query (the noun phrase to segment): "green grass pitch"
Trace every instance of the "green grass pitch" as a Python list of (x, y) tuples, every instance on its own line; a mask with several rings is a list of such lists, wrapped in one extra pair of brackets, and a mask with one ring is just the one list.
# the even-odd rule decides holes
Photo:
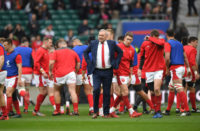
[(80, 116), (68, 116), (64, 115), (60, 116), (51, 116), (53, 108), (50, 106), (41, 106), (41, 112), (47, 115), (43, 117), (32, 116), (32, 112), (33, 107), (31, 106), (28, 114), (22, 114), (24, 117), (16, 119), (9, 118), (11, 119), (7, 121), (0, 121), (0, 131), (56, 131), (141, 131), (196, 131), (200, 131), (200, 113), (192, 113), (192, 116), (186, 117), (182, 117), (176, 116), (175, 112), (175, 108), (172, 109), (171, 116), (165, 116), (160, 119), (153, 119), (151, 115), (143, 115), (139, 118), (129, 118), (128, 113), (124, 114), (125, 115), (120, 115), (120, 118), (109, 118), (107, 119), (99, 117), (94, 120), (88, 114), (88, 104), (80, 104), (79, 108)]

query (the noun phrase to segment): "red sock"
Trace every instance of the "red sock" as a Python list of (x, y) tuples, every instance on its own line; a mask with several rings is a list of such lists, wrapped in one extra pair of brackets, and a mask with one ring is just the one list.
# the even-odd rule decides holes
[(73, 106), (74, 112), (78, 112), (78, 103), (73, 103)]
[(3, 116), (7, 116), (6, 106), (1, 106), (1, 111), (2, 109)]
[(59, 112), (60, 112), (60, 104), (56, 104), (56, 111)]
[(25, 97), (26, 93), (27, 92), (23, 90), (21, 91), (20, 91), (19, 95), (23, 97)]
[(151, 100), (154, 108), (153, 108), (155, 111), (155, 95), (151, 95)]
[(196, 109), (196, 100), (195, 93), (194, 92), (190, 92), (189, 95), (191, 104), (193, 109)]
[(19, 106), (19, 104), (18, 100), (14, 101), (13, 100), (13, 104), (15, 108), (17, 114), (20, 115), (21, 114)]
[(50, 103), (54, 106), (55, 105), (54, 96), (49, 96)]
[(180, 93), (177, 93), (177, 101), (176, 106), (177, 104), (176, 108), (179, 109), (180, 109)]
[(40, 107), (46, 96), (45, 96), (41, 94), (39, 94), (37, 98), (36, 106), (35, 107), (35, 111), (39, 111), (40, 109)]
[(99, 106), (98, 104), (99, 108), (102, 108), (103, 104), (103, 95), (104, 94), (100, 93), (99, 98)]
[(173, 105), (174, 100), (175, 92), (173, 92), (169, 91), (168, 102), (167, 111), (170, 111), (171, 109), (172, 104)]
[(184, 91), (180, 92), (181, 103), (183, 103), (185, 111), (189, 111), (189, 107), (187, 101), (187, 97)]
[(7, 112), (9, 113), (11, 111), (13, 100), (12, 102), (12, 97), (7, 97)]
[(154, 109), (154, 106), (150, 99), (146, 100), (146, 103), (151, 107), (149, 108)]
[(30, 95), (28, 91), (26, 91), (26, 94), (24, 98), (24, 109), (27, 110), (28, 110), (29, 103)]
[(110, 95), (110, 107), (113, 107), (114, 105), (114, 99), (113, 95)]
[(117, 96), (117, 97), (114, 102), (114, 107), (116, 108), (122, 99), (122, 97), (121, 96)]
[(121, 100), (120, 105), (119, 111), (122, 112), (124, 111), (124, 102), (122, 101)]
[(93, 95), (92, 94), (88, 94), (87, 97), (89, 105), (89, 107), (93, 107)]
[(155, 112), (161, 111), (161, 102), (162, 96), (160, 94), (159, 96), (155, 96)]
[(131, 106), (129, 101), (128, 96), (122, 96), (123, 101), (127, 108), (128, 109), (129, 109), (133, 106)]

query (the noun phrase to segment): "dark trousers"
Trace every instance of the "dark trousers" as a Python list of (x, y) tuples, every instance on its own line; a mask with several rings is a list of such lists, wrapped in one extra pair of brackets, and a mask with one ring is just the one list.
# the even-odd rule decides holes
[(103, 107), (104, 115), (108, 115), (109, 114), (110, 98), (110, 90), (112, 81), (113, 73), (113, 69), (99, 70), (101, 69), (95, 69), (93, 75), (93, 84), (94, 88), (93, 92), (94, 108), (94, 113), (98, 113), (99, 109), (98, 107), (99, 101), (99, 97), (101, 84), (103, 84)]
[(194, 0), (188, 0), (188, 14), (191, 15), (191, 9), (193, 8), (195, 14), (197, 14), (197, 10), (194, 3), (196, 1)]

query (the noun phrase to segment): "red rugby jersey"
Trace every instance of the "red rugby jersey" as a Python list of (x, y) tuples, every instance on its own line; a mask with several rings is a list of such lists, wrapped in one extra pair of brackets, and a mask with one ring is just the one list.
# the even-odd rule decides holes
[(117, 70), (117, 75), (120, 76), (129, 76), (130, 74), (130, 67), (133, 67), (133, 62), (135, 51), (133, 47), (131, 46), (127, 47), (122, 43), (120, 43), (116, 46), (120, 46), (118, 47), (121, 48), (123, 52), (123, 55), (120, 62), (119, 67)]
[(75, 71), (77, 61), (78, 62), (80, 62), (80, 59), (76, 52), (68, 48), (62, 48), (57, 50), (56, 50), (53, 55), (53, 60), (55, 60), (54, 69), (55, 67), (55, 77), (62, 77), (73, 71)]
[(46, 49), (42, 47), (40, 47), (36, 52), (34, 59), (34, 73), (39, 75), (40, 73), (41, 75), (40, 69), (43, 68), (46, 73), (49, 74), (49, 51)]
[[(154, 37), (149, 37), (149, 39), (148, 41), (144, 41), (141, 46), (140, 51), (140, 69), (144, 70), (146, 72), (152, 72), (160, 70), (163, 70), (165, 68), (164, 51), (164, 47), (165, 41), (163, 39), (159, 39)], [(144, 64), (141, 64), (141, 60), (144, 59)]]

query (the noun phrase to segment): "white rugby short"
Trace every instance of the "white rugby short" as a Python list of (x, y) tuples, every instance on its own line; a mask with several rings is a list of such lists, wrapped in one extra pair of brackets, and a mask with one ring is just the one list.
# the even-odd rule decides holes
[(48, 78), (44, 78), (42, 75), (38, 75), (34, 74), (34, 78), (36, 87), (47, 87), (49, 84), (49, 79)]
[(76, 76), (75, 72), (71, 72), (66, 75), (62, 77), (56, 77), (54, 82), (56, 83), (54, 84), (61, 86), (59, 85), (68, 84), (72, 84), (76, 83)]
[(22, 82), (29, 83), (31, 83), (32, 79), (32, 74), (22, 74), (21, 78)]
[(160, 71), (150, 72), (146, 72), (145, 76), (146, 74), (146, 83), (150, 83), (154, 81), (156, 79), (158, 79), (162, 80), (163, 78), (163, 72), (165, 71), (162, 70), (158, 70)]
[(5, 82), (7, 75), (7, 71), (1, 71), (0, 74), (0, 84), (3, 85), (5, 84)]

